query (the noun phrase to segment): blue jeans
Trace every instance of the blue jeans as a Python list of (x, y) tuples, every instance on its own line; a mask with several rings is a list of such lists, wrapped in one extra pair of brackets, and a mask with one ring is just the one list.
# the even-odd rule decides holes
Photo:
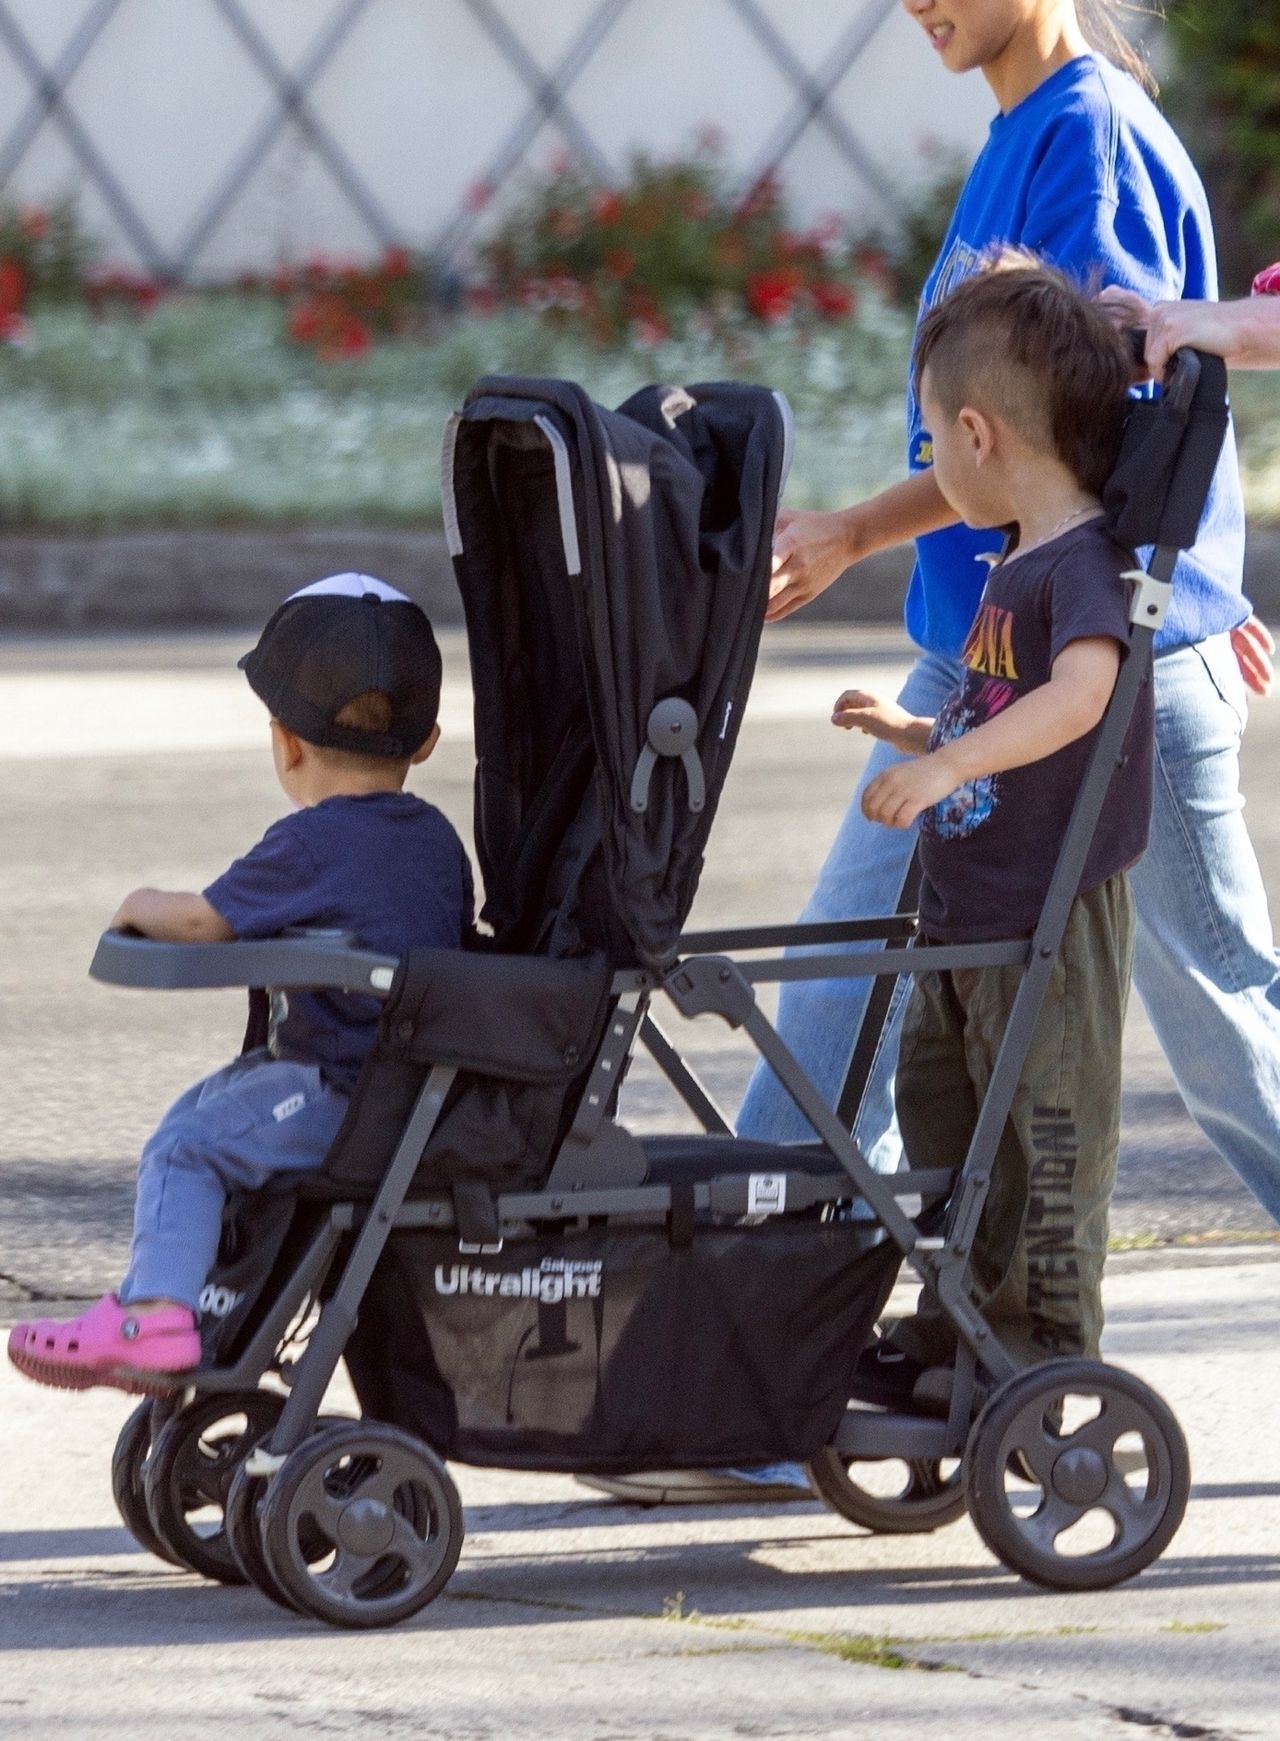
[[(1246, 715), (1245, 690), (1226, 635), (1161, 656), (1155, 664), (1155, 777), (1150, 845), (1130, 877), (1137, 910), (1134, 983), (1192, 1117), (1264, 1207), (1280, 1221), (1280, 971), (1262, 879), (1242, 815), (1237, 753)], [(832, 919), (891, 910), (913, 843), (913, 834), (866, 823), (859, 808), (863, 787), (896, 753), (876, 746), (803, 917)], [(831, 1104), (839, 1094), (870, 982), (845, 980), (784, 987), (779, 1019), (781, 1034)], [(904, 996), (899, 996), (886, 1028), (856, 1133), (862, 1149), (881, 1171), (893, 1171), (902, 1156), (892, 1113), (891, 1079)], [(776, 1141), (806, 1140), (809, 1126), (771, 1073), (761, 1065), (752, 1078), (739, 1120), (740, 1134)], [(898, 699), (912, 712), (932, 715), (959, 668), (927, 653), (914, 666)]]
[[(863, 792), (872, 779), (905, 756), (884, 743), (876, 742), (800, 922), (807, 924), (894, 912), (915, 844), (915, 830), (897, 830), (867, 820), (860, 809)], [(869, 976), (782, 984), (777, 1028), (826, 1101), (834, 1106), (841, 1090), (873, 981)], [(899, 986), (882, 1037), (855, 1133), (863, 1153), (878, 1171), (894, 1172), (901, 1163), (901, 1149), (893, 1107), (892, 1085), (901, 1016), (909, 986), (905, 979)], [(761, 1062), (753, 1073), (738, 1119), (739, 1135), (772, 1142), (813, 1141), (816, 1133), (771, 1070)], [(899, 704), (916, 716), (934, 717), (963, 674), (960, 662), (927, 652), (919, 655), (898, 696)]]
[(316, 1065), (270, 1058), (263, 1049), (245, 1055), (191, 1087), (172, 1105), (143, 1149), (139, 1165), (130, 1269), (120, 1291), (120, 1300), (164, 1298), (181, 1302), (195, 1309), (218, 1250), (224, 1202), (232, 1191), (255, 1191), (281, 1176), (319, 1169), (345, 1115), (348, 1098), (325, 1083)]

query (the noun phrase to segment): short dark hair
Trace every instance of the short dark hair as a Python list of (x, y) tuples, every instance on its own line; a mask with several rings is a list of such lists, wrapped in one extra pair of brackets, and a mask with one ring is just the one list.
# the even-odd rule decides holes
[[(333, 723), (337, 726), (383, 735), (390, 733), (394, 719), (394, 707), (390, 696), (384, 691), (370, 690), (356, 696), (342, 706), (334, 716)], [(390, 765), (407, 764), (412, 757), (406, 756), (391, 758), (344, 749), (312, 745), (313, 749), (322, 761), (332, 766), (344, 765), (370, 770), (384, 770)]]
[(1127, 343), (1104, 310), (1059, 272), (1021, 251), (1007, 250), (990, 258), (980, 273), (963, 281), (925, 316), (918, 330), (913, 361), (917, 392), (927, 367), (932, 392), (947, 415), (953, 419), (966, 404), (1000, 417), (1033, 446), (1056, 455), (1084, 487), (1099, 496), (1117, 461), (1133, 367)]

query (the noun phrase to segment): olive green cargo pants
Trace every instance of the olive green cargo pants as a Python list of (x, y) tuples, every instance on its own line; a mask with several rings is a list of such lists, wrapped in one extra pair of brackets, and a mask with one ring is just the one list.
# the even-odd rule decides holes
[[(1119, 1136), (1122, 1031), (1133, 953), (1133, 905), (1126, 878), (1122, 874), (1076, 898), (991, 1173), (991, 1185), (972, 1251), (972, 1277), (987, 1319), (1014, 1357), (1030, 1362), (1056, 1355), (1098, 1355), (1103, 1318), (1101, 1284)], [(906, 1157), (913, 1168), (957, 1168), (963, 1163), (1023, 970), (1018, 966), (919, 974), (905, 1015), (896, 1083), (897, 1110)], [(894, 1327), (892, 1343), (927, 1365), (950, 1363), (957, 1341), (949, 1320), (923, 1293), (916, 1314)]]

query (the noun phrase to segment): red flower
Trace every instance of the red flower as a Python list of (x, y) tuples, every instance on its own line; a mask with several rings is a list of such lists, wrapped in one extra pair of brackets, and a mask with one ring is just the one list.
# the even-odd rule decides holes
[(0, 313), (0, 340), (20, 346), (28, 337), (30, 331), (29, 324), (24, 316), (15, 312)]
[(619, 194), (612, 190), (602, 189), (596, 191), (592, 200), (593, 214), (597, 221), (603, 224), (613, 223), (622, 214), (623, 202)]
[(845, 319), (852, 314), (856, 305), (856, 298), (850, 287), (837, 281), (815, 283), (810, 290), (815, 304), (824, 317), (834, 320)]
[(486, 316), (491, 314), (498, 308), (500, 299), (497, 291), (490, 285), (473, 285), (467, 292), (466, 298), (468, 311)]
[(1253, 295), (1280, 295), (1280, 262), (1259, 273), (1253, 281), (1252, 289)]
[(50, 217), (48, 212), (38, 207), (29, 207), (24, 209), (21, 215), (21, 224), (24, 234), (29, 240), (38, 241), (46, 235), (50, 226)]
[(310, 299), (297, 304), (290, 313), (288, 324), (289, 336), (297, 342), (306, 343), (313, 341), (317, 337), (321, 321), (321, 310), (317, 300)]
[(295, 287), (295, 277), (290, 268), (281, 265), (274, 270), (269, 280), (269, 285), (272, 292), (279, 296), (291, 295)]
[(337, 336), (337, 352), (343, 357), (350, 358), (362, 355), (371, 347), (372, 335), (368, 327), (353, 317), (343, 324)]
[(323, 280), (331, 276), (332, 268), (330, 261), (324, 253), (318, 251), (311, 254), (304, 263), (303, 270), (304, 274), (310, 278)]
[(389, 277), (398, 279), (410, 276), (413, 270), (412, 256), (404, 246), (392, 244), (385, 249), (382, 258), (382, 270)]
[(10, 257), (0, 258), (0, 319), (20, 314), (25, 302), (27, 285), (26, 276), (19, 262)]
[(161, 288), (155, 280), (145, 277), (136, 278), (130, 288), (133, 300), (140, 311), (149, 311), (161, 298)]
[(631, 330), (634, 341), (643, 346), (654, 346), (666, 339), (669, 335), (669, 327), (660, 313), (641, 315), (633, 321)]
[(758, 318), (770, 322), (782, 321), (790, 312), (798, 283), (797, 274), (790, 269), (778, 269), (753, 274), (747, 280), (745, 290), (748, 303), (752, 311)]
[(622, 248), (608, 250), (604, 258), (604, 267), (609, 276), (620, 282), (630, 279), (636, 268), (636, 258), (631, 250)]

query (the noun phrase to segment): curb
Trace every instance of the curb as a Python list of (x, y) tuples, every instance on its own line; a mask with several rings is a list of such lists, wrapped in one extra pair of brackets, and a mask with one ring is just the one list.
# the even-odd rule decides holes
[[(287, 594), (322, 575), (354, 569), (378, 575), (418, 600), (439, 625), (460, 625), (464, 618), (442, 532), (350, 528), (333, 530), (152, 532), (98, 537), (0, 533), (0, 629), (33, 633), (238, 625), (262, 622)], [(899, 548), (864, 561), (805, 609), (800, 622), (899, 623), (911, 561), (909, 549)], [(1244, 587), (1259, 616), (1280, 622), (1280, 527), (1251, 529)]]

